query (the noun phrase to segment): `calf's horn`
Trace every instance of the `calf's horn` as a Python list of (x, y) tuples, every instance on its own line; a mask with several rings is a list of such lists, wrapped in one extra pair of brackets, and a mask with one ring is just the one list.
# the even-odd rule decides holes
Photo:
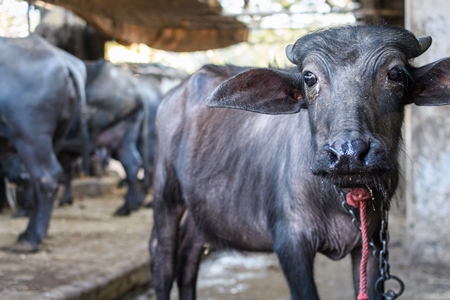
[(422, 54), (431, 46), (432, 42), (432, 38), (429, 36), (423, 36), (425, 37), (421, 37), (417, 38), (417, 40), (419, 44), (420, 48), (419, 52), (416, 56), (416, 57), (421, 55)]
[(295, 64), (295, 58), (293, 56), (292, 50), (294, 46), (293, 44), (290, 44), (286, 46), (285, 50), (285, 54), (289, 61), (290, 61)]

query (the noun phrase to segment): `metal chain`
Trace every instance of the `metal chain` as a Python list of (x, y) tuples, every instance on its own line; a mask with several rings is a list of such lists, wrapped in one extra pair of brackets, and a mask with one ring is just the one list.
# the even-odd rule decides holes
[[(403, 293), (404, 289), (404, 284), (401, 279), (396, 276), (390, 274), (389, 256), (388, 247), (389, 240), (390, 238), (388, 228), (388, 221), (390, 205), (388, 201), (383, 200), (381, 203), (381, 211), (382, 215), (381, 226), (379, 234), (381, 245), (381, 249), (378, 250), (375, 244), (372, 242), (374, 250), (374, 254), (378, 252), (378, 258), (379, 264), (380, 276), (376, 282), (376, 288), (378, 292), (382, 294), (386, 300), (393, 300), (399, 297)], [(399, 290), (397, 293), (390, 289), (385, 292), (385, 282), (390, 280), (394, 281), (399, 285)]]
[[(404, 282), (396, 276), (390, 275), (390, 271), (388, 246), (390, 235), (389, 237), (388, 225), (389, 209), (390, 207), (389, 202), (382, 200), (380, 209), (382, 213), (381, 226), (379, 234), (381, 245), (381, 249), (378, 248), (372, 240), (369, 244), (373, 251), (374, 257), (378, 260), (379, 264), (380, 276), (377, 280), (375, 285), (378, 292), (381, 293), (386, 300), (393, 300), (399, 297), (404, 292)], [(353, 208), (347, 204), (345, 195), (342, 191), (338, 191), (342, 198), (342, 206), (351, 216), (352, 222), (357, 229), (361, 232), (361, 227)], [(386, 281), (393, 280), (399, 285), (399, 290), (396, 294), (393, 290), (384, 291)]]

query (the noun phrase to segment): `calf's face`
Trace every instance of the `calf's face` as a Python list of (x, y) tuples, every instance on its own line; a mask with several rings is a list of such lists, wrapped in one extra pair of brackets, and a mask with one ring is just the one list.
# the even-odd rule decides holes
[(287, 56), (298, 68), (304, 79), (304, 100), (309, 112), (311, 129), (314, 137), (312, 142), (316, 155), (312, 168), (314, 174), (330, 177), (335, 184), (343, 186), (361, 186), (370, 185), (380, 177), (396, 178), (397, 170), (397, 153), (399, 146), (404, 107), (409, 88), (413, 79), (408, 59), (420, 55), (429, 45), (428, 38), (421, 42), (406, 31), (393, 29), (379, 31), (369, 27), (348, 28), (324, 32), (320, 32), (299, 40), (296, 44), (287, 47)]
[(442, 105), (450, 103), (449, 91), (450, 79), (450, 58), (419, 68), (414, 68), (408, 63), (411, 59), (420, 55), (431, 45), (430, 37), (418, 39), (407, 30), (382, 26), (348, 26), (316, 32), (300, 39), (293, 45), (289, 45), (286, 50), (287, 58), (296, 65), (298, 72), (294, 73), (268, 69), (255, 69), (239, 74), (220, 85), (207, 100), (208, 106), (235, 108), (270, 114), (295, 113), (302, 109), (307, 109), (312, 137), (311, 144), (315, 154), (311, 170), (314, 174), (328, 178), (336, 185), (342, 187), (381, 187), (386, 190), (395, 188), (398, 171), (397, 160), (405, 104), (414, 103), (418, 105)]

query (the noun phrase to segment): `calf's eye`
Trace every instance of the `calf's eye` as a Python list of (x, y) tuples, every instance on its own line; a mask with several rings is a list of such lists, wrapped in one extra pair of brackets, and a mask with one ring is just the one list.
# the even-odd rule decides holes
[(405, 76), (404, 72), (401, 67), (397, 66), (390, 70), (388, 74), (388, 78), (393, 81), (400, 82), (404, 81), (405, 77)]
[(313, 73), (309, 71), (306, 71), (303, 73), (304, 79), (305, 84), (309, 87), (311, 87), (316, 84), (317, 80), (317, 78)]

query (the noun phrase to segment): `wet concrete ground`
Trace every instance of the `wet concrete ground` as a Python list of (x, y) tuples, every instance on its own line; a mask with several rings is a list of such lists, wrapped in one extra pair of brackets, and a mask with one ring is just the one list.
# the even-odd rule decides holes
[[(88, 196), (77, 198), (74, 206), (54, 209), (48, 237), (41, 247), (41, 251), (35, 254), (23, 254), (11, 252), (10, 247), (15, 241), (18, 234), (26, 227), (27, 219), (11, 219), (8, 212), (0, 214), (0, 300), (37, 299), (73, 299), (86, 300), (115, 299), (154, 300), (151, 289), (148, 284), (149, 277), (147, 244), (152, 224), (152, 210), (143, 209), (125, 218), (111, 216), (121, 203), (124, 189), (116, 190), (102, 197)], [(207, 257), (202, 264), (198, 284), (198, 300), (232, 300), (289, 299), (289, 294), (275, 255), (229, 252), (227, 253), (214, 253)], [(405, 221), (403, 215), (393, 212), (390, 216), (390, 231), (391, 235), (390, 250), (391, 273), (400, 277), (405, 283), (406, 289), (404, 295), (398, 299), (413, 300), (450, 300), (450, 271), (448, 266), (411, 265), (404, 250), (405, 240)], [(352, 285), (349, 259), (334, 262), (322, 256), (318, 256), (315, 263), (316, 282), (322, 300), (343, 300), (354, 299)], [(141, 292), (124, 295), (128, 290), (144, 284)], [(172, 299), (178, 299), (175, 290)]]

